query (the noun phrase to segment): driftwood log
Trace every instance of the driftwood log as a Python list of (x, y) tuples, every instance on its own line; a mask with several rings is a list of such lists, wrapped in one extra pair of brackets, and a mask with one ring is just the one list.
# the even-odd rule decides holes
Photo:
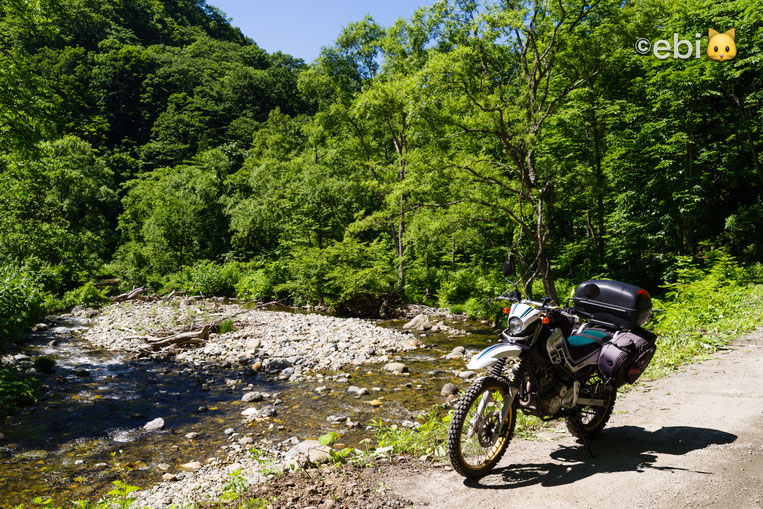
[(145, 287), (139, 287), (141, 288), (134, 289), (130, 291), (110, 298), (113, 303), (120, 302), (137, 299), (140, 299), (143, 293), (150, 289)]
[(148, 337), (144, 338), (152, 349), (156, 349), (171, 345), (180, 347), (192, 344), (200, 344), (207, 340), (211, 327), (209, 324), (199, 330), (180, 333), (165, 337)]
[(191, 326), (191, 330), (181, 332), (164, 330), (155, 332), (150, 335), (140, 336), (129, 336), (124, 339), (133, 340), (142, 340), (146, 343), (142, 348), (145, 350), (157, 350), (170, 347), (181, 350), (185, 348), (202, 344), (208, 340), (210, 332), (220, 332), (221, 323), (247, 311), (248, 310), (241, 310), (230, 315), (223, 316), (198, 328)]

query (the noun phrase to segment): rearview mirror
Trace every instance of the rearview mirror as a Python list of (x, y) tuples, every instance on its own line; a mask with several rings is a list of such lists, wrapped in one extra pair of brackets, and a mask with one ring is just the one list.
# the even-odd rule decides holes
[(509, 277), (514, 275), (515, 273), (515, 267), (513, 261), (509, 259), (508, 261), (503, 262), (501, 269), (504, 276), (508, 278)]

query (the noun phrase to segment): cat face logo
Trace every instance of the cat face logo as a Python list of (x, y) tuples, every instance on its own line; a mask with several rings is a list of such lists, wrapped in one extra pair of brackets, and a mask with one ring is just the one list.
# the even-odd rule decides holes
[(732, 60), (737, 54), (737, 49), (735, 43), (735, 30), (733, 28), (724, 33), (719, 33), (713, 29), (709, 29), (709, 40), (707, 50), (708, 57), (717, 61), (723, 61)]

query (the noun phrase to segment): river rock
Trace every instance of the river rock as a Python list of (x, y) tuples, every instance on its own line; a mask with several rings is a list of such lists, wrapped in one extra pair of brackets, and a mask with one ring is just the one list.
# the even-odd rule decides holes
[(410, 321), (406, 323), (403, 327), (405, 329), (410, 329), (423, 331), (431, 329), (432, 325), (430, 321), (428, 316), (422, 313), (422, 314), (417, 315)]
[(476, 372), (472, 371), (460, 371), (462, 372), (458, 372), (457, 376), (460, 378), (465, 379), (469, 379), (474, 377), (477, 375)]
[(202, 464), (198, 461), (193, 461), (181, 465), (180, 467), (182, 470), (189, 471), (194, 471), (198, 470), (202, 468)]
[(458, 388), (452, 383), (447, 383), (442, 387), (441, 392), (441, 396), (446, 397), (452, 394), (456, 394), (458, 392)]
[(393, 362), (391, 363), (387, 363), (384, 367), (385, 370), (395, 374), (399, 374), (404, 373), (409, 371), (406, 365), (402, 363), (398, 362)]
[(262, 409), (258, 412), (258, 416), (261, 417), (275, 417), (277, 414), (275, 407), (271, 406)]
[(51, 332), (55, 335), (59, 336), (63, 336), (72, 335), (74, 331), (74, 329), (69, 327), (59, 327), (61, 326), (53, 328)]
[(163, 418), (157, 418), (151, 421), (150, 421), (144, 425), (143, 429), (149, 431), (155, 431), (160, 430), (165, 428), (165, 422)]
[(198, 437), (200, 433), (196, 432), (190, 432), (186, 434), (185, 437), (189, 439), (194, 439)]
[(162, 479), (165, 481), (175, 481), (177, 480), (177, 476), (175, 474), (169, 473), (165, 473), (162, 475)]
[(241, 415), (248, 417), (250, 417), (254, 416), (258, 414), (258, 410), (254, 407), (250, 407), (241, 412)]
[[(227, 435), (232, 435), (234, 432), (235, 434), (235, 429), (231, 427), (224, 429), (224, 434)], [(243, 415), (243, 412), (242, 413)]]
[(245, 436), (238, 440), (238, 443), (243, 446), (252, 444), (253, 442), (253, 438), (249, 436)]
[(262, 393), (258, 392), (254, 391), (256, 392), (249, 392), (245, 394), (242, 398), (243, 403), (244, 402), (255, 402), (260, 401), (264, 398), (263, 397)]
[(445, 356), (446, 359), (451, 360), (458, 359), (462, 359), (465, 353), (465, 348), (462, 346), (457, 346), (449, 353)]
[(263, 369), (270, 372), (279, 372), (291, 366), (291, 363), (287, 359), (283, 358), (267, 358), (263, 363)]
[(309, 449), (308, 454), (308, 458), (310, 462), (317, 463), (325, 463), (329, 462), (330, 458), (329, 449), (327, 446), (320, 446), (318, 447)]
[(284, 456), (288, 458), (296, 457), (300, 455), (307, 455), (309, 450), (309, 449), (321, 446), (318, 440), (308, 439), (304, 440), (293, 446), (286, 452)]

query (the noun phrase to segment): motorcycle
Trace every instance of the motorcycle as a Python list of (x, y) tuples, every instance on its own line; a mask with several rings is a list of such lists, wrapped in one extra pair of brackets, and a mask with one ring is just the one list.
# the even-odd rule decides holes
[[(591, 280), (580, 284), (566, 307), (551, 305), (549, 298), (538, 301), (523, 299), (515, 282), (513, 292), (498, 297), (513, 303), (503, 311), (508, 315), (508, 327), (502, 331), (499, 342), (486, 348), (472, 357), (467, 366), (471, 370), (490, 368), (487, 376), (476, 379), (456, 404), (447, 436), (447, 449), (453, 469), (467, 478), (478, 478), (488, 473), (501, 459), (512, 437), (518, 410), (546, 421), (564, 418), (569, 432), (582, 441), (593, 456), (589, 439), (599, 434), (607, 424), (615, 404), (618, 387), (635, 382), (647, 367), (656, 350), (656, 336), (642, 327), (649, 319), (652, 309), (651, 297), (646, 290), (626, 283), (606, 280)], [(515, 272), (511, 261), (504, 263), (502, 270), (507, 280)]]

